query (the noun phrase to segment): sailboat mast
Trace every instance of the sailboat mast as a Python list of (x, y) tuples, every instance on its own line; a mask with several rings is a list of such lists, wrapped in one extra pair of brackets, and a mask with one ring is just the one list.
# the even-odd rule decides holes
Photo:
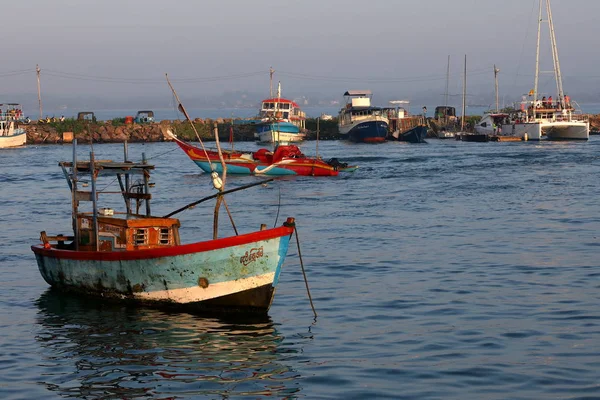
[(542, 18), (542, 1), (544, 0), (539, 0), (538, 26), (537, 40), (536, 53), (536, 65), (534, 85), (533, 108), (534, 117), (535, 115), (536, 107), (538, 92), (539, 67), (540, 47), (541, 28)]
[(465, 54), (464, 60), (464, 64), (463, 85), (463, 89), (462, 110), (461, 131), (464, 131), (465, 122), (466, 106), (466, 97), (467, 75), (467, 57)]
[(450, 61), (450, 55), (448, 55), (447, 67), (446, 76), (446, 84), (445, 91), (444, 106), (447, 107), (448, 105), (449, 85)]
[(555, 34), (550, 3), (550, 0), (547, 0), (546, 3), (548, 21), (551, 37), (551, 42), (554, 67), (555, 78), (557, 86), (558, 100), (561, 106), (561, 110), (565, 108), (564, 99), (564, 94), (562, 84), (562, 79), (560, 67), (557, 47)]

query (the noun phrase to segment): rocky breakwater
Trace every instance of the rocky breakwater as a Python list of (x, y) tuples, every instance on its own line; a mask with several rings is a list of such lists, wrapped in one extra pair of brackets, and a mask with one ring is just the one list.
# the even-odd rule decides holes
[(600, 132), (600, 114), (595, 114), (597, 115), (589, 115), (590, 129), (590, 131), (595, 132)]
[(114, 125), (110, 122), (99, 122), (80, 127), (72, 126), (62, 123), (36, 124), (26, 125), (27, 139), (27, 144), (61, 144), (76, 139), (80, 142), (87, 143), (91, 141), (95, 143), (136, 142), (148, 142), (163, 141), (163, 129), (171, 124), (166, 121), (168, 123), (147, 124), (139, 125), (141, 124)]
[[(27, 144), (58, 144), (67, 143), (75, 139), (82, 143), (105, 143), (134, 142), (158, 142), (168, 140), (165, 136), (166, 130), (170, 129), (180, 137), (186, 140), (196, 140), (196, 134), (187, 121), (170, 121), (166, 120), (154, 123), (136, 124), (126, 124), (119, 121), (104, 121), (92, 122), (73, 120), (45, 123), (32, 123), (23, 127), (27, 130)], [(217, 123), (220, 138), (226, 140), (230, 137), (231, 121), (221, 120), (208, 120), (196, 119), (193, 123), (201, 139), (209, 141), (214, 140), (214, 124)], [(252, 126), (234, 126), (234, 140), (253, 140), (254, 135)]]

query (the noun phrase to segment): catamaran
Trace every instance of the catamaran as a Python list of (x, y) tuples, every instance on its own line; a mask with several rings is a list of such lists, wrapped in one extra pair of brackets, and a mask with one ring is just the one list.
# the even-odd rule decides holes
[[(520, 137), (526, 140), (583, 140), (589, 140), (589, 121), (587, 116), (576, 110), (569, 97), (564, 92), (551, 9), (550, 0), (539, 0), (539, 10), (535, 76), (534, 87), (529, 94), (529, 100), (524, 99), (520, 104), (520, 110), (506, 123), (499, 125), (502, 134)], [(550, 36), (554, 69), (553, 70), (556, 83), (557, 96), (556, 101), (544, 98), (540, 99), (540, 94), (538, 90), (538, 83), (540, 71), (540, 40), (543, 18), (543, 7), (545, 3), (546, 15)]]

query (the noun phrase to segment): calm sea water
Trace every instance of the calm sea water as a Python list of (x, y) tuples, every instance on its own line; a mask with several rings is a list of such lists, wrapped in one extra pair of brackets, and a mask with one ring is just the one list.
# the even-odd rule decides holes
[[(422, 146), (399, 143), (356, 145), (340, 142), (321, 142), (318, 151), (324, 158), (335, 157), (361, 166), (356, 172), (331, 178), (291, 177), (228, 196), (228, 202), (240, 231), (258, 228), (260, 223), (279, 224), (289, 215), (297, 218), (301, 251), (318, 318), (312, 316), (296, 248), (290, 248), (272, 309), (264, 319), (221, 319), (122, 306), (61, 295), (50, 290), (40, 276), (30, 245), (38, 242), (39, 232), (69, 233), (69, 191), (56, 161), (71, 158), (71, 146), (32, 146), (0, 152), (0, 236), (0, 399), (84, 398), (89, 399), (288, 398), (335, 399), (600, 399), (600, 183), (600, 137), (585, 143), (472, 143), (432, 140)], [(130, 158), (140, 159), (142, 151), (156, 164), (153, 210), (158, 216), (211, 193), (209, 179), (172, 143), (130, 144)], [(211, 236), (212, 205), (205, 204), (181, 214), (182, 240), (189, 242)], [(96, 158), (121, 160), (121, 145), (95, 145)], [(228, 187), (249, 183), (254, 177), (228, 177)], [(301, 144), (305, 152), (315, 154), (315, 141)], [(232, 233), (227, 220), (222, 220), (222, 235)], [(90, 149), (81, 146), (80, 158)], [(239, 147), (257, 148), (252, 142)]]

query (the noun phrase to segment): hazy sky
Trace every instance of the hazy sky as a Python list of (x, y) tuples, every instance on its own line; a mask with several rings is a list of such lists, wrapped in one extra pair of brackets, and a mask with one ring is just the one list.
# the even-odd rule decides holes
[[(493, 64), (500, 68), (500, 91), (503, 96), (514, 96), (528, 91), (533, 84), (537, 22), (537, 0), (305, 0), (301, 1), (231, 0), (52, 0), (3, 1), (1, 8), (3, 36), (0, 70), (0, 97), (22, 94), (36, 97), (35, 65), (40, 64), (43, 98), (78, 97), (119, 97), (164, 96), (167, 102), (172, 98), (163, 76), (168, 73), (181, 97), (209, 97), (232, 91), (269, 94), (269, 66), (276, 70), (275, 80), (281, 80), (284, 95), (320, 94), (340, 99), (346, 89), (365, 89), (399, 98), (438, 96), (441, 102), (445, 89), (447, 56), (451, 56), (450, 94), (459, 95), (462, 90), (463, 56), (468, 55), (468, 93), (493, 93)], [(599, 92), (600, 0), (552, 0), (552, 9), (565, 90), (595, 95)], [(544, 31), (546, 47), (542, 52), (542, 69), (551, 70), (548, 34)], [(541, 90), (552, 92), (556, 85), (549, 74), (540, 79)]]

